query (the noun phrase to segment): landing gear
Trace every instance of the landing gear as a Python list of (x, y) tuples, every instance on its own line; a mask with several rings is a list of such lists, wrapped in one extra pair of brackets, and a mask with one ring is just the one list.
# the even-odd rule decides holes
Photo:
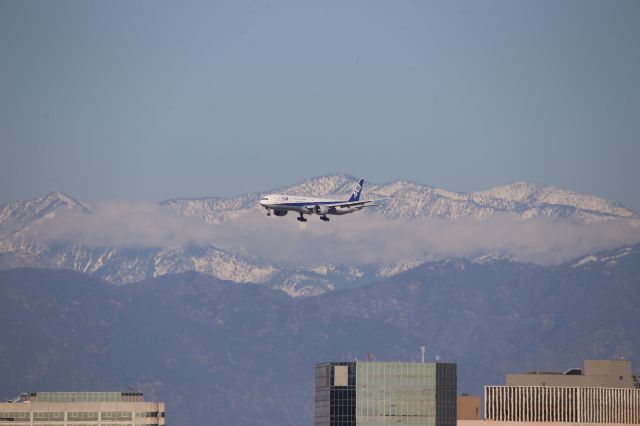
[(271, 216), (271, 210), (269, 209), (267, 209), (267, 216)]
[(321, 217), (320, 215), (320, 219), (326, 222), (329, 222), (330, 219), (325, 215), (322, 215)]
[(305, 219), (303, 213), (300, 213), (300, 215), (297, 219), (298, 221), (303, 222), (307, 222), (307, 219)]

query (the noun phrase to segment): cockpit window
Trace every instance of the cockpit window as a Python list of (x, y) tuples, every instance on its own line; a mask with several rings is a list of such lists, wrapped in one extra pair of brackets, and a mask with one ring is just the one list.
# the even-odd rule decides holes
[(263, 197), (262, 196), (261, 201), (267, 201), (268, 199), (268, 197)]

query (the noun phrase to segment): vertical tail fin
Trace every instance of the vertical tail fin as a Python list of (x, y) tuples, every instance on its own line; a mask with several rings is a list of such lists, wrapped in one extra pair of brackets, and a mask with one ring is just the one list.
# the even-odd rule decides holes
[(364, 179), (360, 179), (359, 183), (358, 183), (350, 197), (348, 201), (350, 202), (355, 201), (359, 201), (364, 181)]

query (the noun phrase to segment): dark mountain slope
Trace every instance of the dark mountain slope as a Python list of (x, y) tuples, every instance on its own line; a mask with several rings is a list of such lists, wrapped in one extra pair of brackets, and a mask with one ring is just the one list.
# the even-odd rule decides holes
[(475, 263), (461, 260), (427, 264), (388, 280), (352, 290), (335, 292), (302, 300), (256, 285), (240, 285), (193, 273), (166, 276), (120, 287), (71, 271), (20, 269), (0, 272), (0, 397), (10, 397), (22, 391), (126, 389), (129, 384), (143, 391), (149, 398), (167, 401), (169, 422), (174, 425), (204, 424), (213, 416), (220, 425), (290, 425), (311, 424), (313, 412), (313, 366), (317, 361), (365, 359), (370, 351), (378, 360), (419, 360), (419, 346), (426, 344), (430, 360), (438, 353), (441, 360), (459, 362), (459, 391), (479, 393), (483, 384), (502, 383), (505, 372), (537, 369), (556, 370), (581, 365), (583, 358), (609, 358), (623, 356), (640, 364), (640, 333), (636, 324), (640, 314), (640, 258), (637, 248), (628, 252), (600, 254), (592, 260), (548, 267), (502, 261)]

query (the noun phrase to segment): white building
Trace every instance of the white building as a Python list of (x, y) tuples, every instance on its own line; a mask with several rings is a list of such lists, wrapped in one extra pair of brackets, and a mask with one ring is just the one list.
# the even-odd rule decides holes
[(54, 426), (120, 426), (165, 425), (165, 404), (161, 402), (145, 402), (141, 392), (39, 392), (37, 393), (25, 393), (11, 402), (0, 403), (0, 425), (25, 426), (41, 425)]
[(533, 372), (522, 374), (507, 374), (505, 386), (484, 386), (484, 426), (494, 422), (505, 426), (509, 423), (521, 424), (525, 423), (596, 424), (640, 424), (640, 391), (637, 387), (637, 381), (631, 372), (631, 365), (630, 361), (614, 360), (586, 360), (583, 369), (574, 368), (563, 373), (543, 372)]

